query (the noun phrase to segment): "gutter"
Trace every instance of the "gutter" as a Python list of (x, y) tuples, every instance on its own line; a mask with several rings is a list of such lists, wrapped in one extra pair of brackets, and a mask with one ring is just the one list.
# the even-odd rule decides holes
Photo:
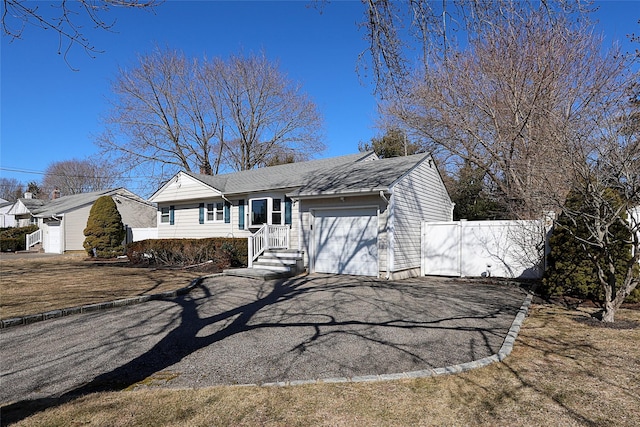
[(300, 199), (329, 198), (328, 197), (352, 196), (373, 195), (378, 195), (382, 193), (391, 194), (388, 187), (378, 187), (376, 188), (366, 189), (346, 191), (339, 191), (341, 190), (330, 192), (313, 193), (299, 194), (295, 194), (295, 192), (287, 195), (290, 198), (299, 200)]

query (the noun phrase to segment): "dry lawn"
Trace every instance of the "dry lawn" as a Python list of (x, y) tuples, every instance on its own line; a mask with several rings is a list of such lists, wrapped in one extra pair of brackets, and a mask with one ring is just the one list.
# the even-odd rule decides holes
[(589, 323), (589, 315), (584, 311), (573, 311), (546, 305), (534, 305), (521, 330), (513, 352), (504, 362), (458, 375), (421, 379), (371, 383), (328, 384), (279, 388), (249, 387), (222, 387), (188, 390), (150, 389), (142, 386), (138, 390), (87, 395), (69, 402), (59, 402), (54, 399), (43, 402), (24, 403), (1, 410), (8, 419), (22, 419), (19, 426), (298, 426), (496, 426), (639, 426), (640, 419), (640, 311), (622, 310), (618, 316), (623, 329), (610, 329)]
[(122, 263), (99, 263), (88, 261), (82, 256), (66, 256), (60, 257), (25, 259), (0, 259), (0, 318), (4, 319), (24, 315), (41, 313), (47, 311), (143, 295), (175, 290), (186, 286), (195, 278), (203, 274), (195, 271), (142, 268), (134, 268)]

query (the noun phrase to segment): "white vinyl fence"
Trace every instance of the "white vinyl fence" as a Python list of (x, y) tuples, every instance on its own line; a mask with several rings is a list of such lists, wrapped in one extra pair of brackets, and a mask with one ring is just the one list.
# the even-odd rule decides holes
[(158, 239), (158, 227), (142, 228), (132, 228), (127, 226), (126, 242), (129, 243), (149, 239)]
[(512, 278), (541, 278), (544, 271), (544, 261), (546, 228), (543, 221), (462, 221), (452, 222), (426, 222), (422, 224), (422, 275), (456, 276), (467, 277), (490, 276)]

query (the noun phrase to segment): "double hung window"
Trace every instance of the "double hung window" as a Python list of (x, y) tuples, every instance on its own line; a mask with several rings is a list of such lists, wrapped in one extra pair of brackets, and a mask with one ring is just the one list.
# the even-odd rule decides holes
[(282, 221), (282, 204), (281, 199), (273, 199), (272, 201), (271, 224), (276, 225), (281, 225)]
[(224, 217), (224, 202), (216, 202), (214, 203), (207, 203), (206, 208), (206, 222), (219, 222), (223, 221)]
[(162, 207), (161, 210), (161, 223), (169, 223), (170, 221), (170, 208), (168, 207)]

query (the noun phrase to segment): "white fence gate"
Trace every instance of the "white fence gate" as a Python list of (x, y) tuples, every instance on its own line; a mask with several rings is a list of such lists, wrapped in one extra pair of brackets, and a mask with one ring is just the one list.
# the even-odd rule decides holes
[(463, 277), (486, 276), (514, 278), (541, 278), (544, 271), (545, 238), (547, 230), (543, 221), (462, 221), (452, 222), (426, 222), (422, 224), (422, 258), (421, 265), (422, 275), (459, 276)]

